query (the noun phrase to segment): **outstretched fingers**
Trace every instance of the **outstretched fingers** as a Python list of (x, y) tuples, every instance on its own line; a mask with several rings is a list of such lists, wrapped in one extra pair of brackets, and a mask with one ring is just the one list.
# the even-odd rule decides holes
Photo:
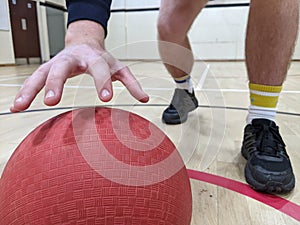
[(17, 112), (22, 111), (28, 108), (31, 104), (39, 92), (45, 87), (44, 103), (49, 106), (57, 105), (61, 99), (62, 94), (64, 85), (67, 79), (77, 73), (83, 72), (85, 65), (77, 59), (73, 57), (67, 57), (60, 54), (55, 60), (51, 60), (48, 62), (40, 66), (24, 83), (22, 87), (17, 94), (12, 106), (10, 107), (11, 112)]
[(146, 102), (149, 100), (149, 96), (143, 91), (139, 83), (128, 68), (108, 53), (104, 51), (105, 52), (101, 55), (89, 50), (85, 57), (79, 57), (77, 53), (85, 46), (80, 46), (80, 48), (72, 48), (66, 49), (48, 62), (40, 66), (24, 83), (24, 84), (17, 94), (12, 106), (10, 107), (11, 112), (18, 112), (27, 109), (41, 90), (45, 87), (44, 103), (49, 106), (53, 106), (59, 103), (61, 99), (64, 86), (67, 79), (71, 77), (85, 72), (89, 74), (93, 77), (98, 96), (101, 101), (107, 102), (111, 100), (113, 96), (112, 81), (118, 80), (121, 81), (133, 97), (142, 102)]

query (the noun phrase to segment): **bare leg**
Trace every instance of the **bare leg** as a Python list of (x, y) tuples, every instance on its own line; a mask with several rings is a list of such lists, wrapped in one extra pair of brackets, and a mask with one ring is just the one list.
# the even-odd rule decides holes
[(299, 1), (297, 0), (251, 0), (246, 42), (246, 61), (250, 83), (266, 85), (281, 86), (286, 76), (291, 56), (292, 55), (298, 31)]
[(179, 124), (185, 122), (188, 117), (188, 113), (194, 110), (199, 106), (193, 90), (193, 84), (190, 75), (194, 61), (193, 55), (187, 34), (194, 20), (201, 10), (204, 7), (208, 0), (162, 0), (161, 3), (158, 25), (159, 50), (161, 58), (166, 68), (173, 78), (176, 84), (176, 88), (171, 103), (168, 108), (164, 110), (162, 120), (167, 124)]
[(278, 127), (274, 121), (277, 110), (277, 104), (283, 83), (287, 73), (289, 64), (294, 47), (298, 31), (299, 0), (251, 0), (246, 43), (246, 60), (249, 78), (250, 98), (251, 103), (249, 108), (247, 120), (248, 125), (245, 127), (243, 144), (242, 149), (242, 155), (248, 160), (245, 169), (245, 177), (247, 182), (256, 190), (272, 193), (285, 193), (291, 191), (295, 185), (295, 177), (293, 173), (292, 166), (286, 150), (285, 145), (280, 135)]
[(190, 73), (192, 69), (194, 59), (193, 55), (187, 34), (194, 20), (204, 6), (207, 2), (207, 0), (163, 0), (161, 4), (158, 22), (159, 48), (160, 54), (163, 61), (167, 69), (173, 78), (177, 78), (182, 77)]

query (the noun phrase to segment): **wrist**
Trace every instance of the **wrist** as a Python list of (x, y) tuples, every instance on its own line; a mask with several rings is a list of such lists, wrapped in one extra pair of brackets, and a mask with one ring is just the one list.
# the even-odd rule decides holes
[(65, 39), (65, 47), (69, 46), (81, 44), (86, 44), (96, 48), (104, 48), (105, 31), (101, 25), (93, 21), (87, 20), (79, 20), (69, 24), (66, 34)]

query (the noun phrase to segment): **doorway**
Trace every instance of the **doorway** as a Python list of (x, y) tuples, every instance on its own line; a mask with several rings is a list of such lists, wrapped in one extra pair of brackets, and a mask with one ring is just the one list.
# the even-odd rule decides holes
[(29, 0), (9, 0), (10, 18), (12, 31), (15, 59), (21, 58), (26, 59), (27, 64), (31, 63), (30, 62), (30, 58), (36, 58), (41, 59), (40, 46), (37, 17), (36, 2)]

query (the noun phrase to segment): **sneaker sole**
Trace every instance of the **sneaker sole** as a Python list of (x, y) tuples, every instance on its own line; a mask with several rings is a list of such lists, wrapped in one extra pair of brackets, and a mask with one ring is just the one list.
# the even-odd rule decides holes
[(288, 183), (284, 183), (277, 181), (275, 181), (285, 177), (286, 177), (286, 175), (278, 176), (280, 175), (265, 174), (263, 175), (268, 177), (268, 181), (265, 183), (261, 183), (256, 180), (252, 175), (251, 171), (248, 164), (246, 164), (245, 171), (245, 178), (247, 182), (251, 187), (253, 189), (257, 191), (269, 193), (274, 194), (281, 194), (290, 192), (294, 187), (295, 185), (295, 180), (293, 175), (292, 178)]
[(163, 122), (170, 125), (176, 125), (186, 122), (188, 118), (188, 114), (191, 112), (195, 111), (198, 107), (198, 104), (194, 109), (190, 110), (185, 116), (181, 116), (180, 118), (176, 117), (176, 118), (173, 117), (172, 119), (171, 115), (169, 118), (169, 116), (165, 116), (165, 114), (163, 114), (162, 119)]
[[(272, 174), (270, 173), (268, 174), (261, 172), (261, 176), (268, 177), (268, 181), (265, 183), (258, 182), (252, 175), (250, 167), (248, 163), (247, 163), (245, 167), (245, 178), (247, 182), (251, 187), (253, 189), (257, 191), (269, 193), (274, 194), (282, 194), (290, 192), (294, 187), (295, 185), (295, 180), (294, 176), (290, 173), (288, 175), (292, 176), (291, 177), (291, 179), (288, 183), (284, 183), (277, 181), (280, 180), (284, 180), (284, 178), (288, 176), (286, 175), (288, 174)], [(242, 155), (246, 160), (248, 159), (244, 152), (243, 147), (242, 149)]]
[(177, 125), (183, 123), (187, 121), (188, 115), (184, 116), (186, 117), (174, 118), (169, 118), (165, 116), (162, 117), (162, 121), (166, 124), (173, 125)]

